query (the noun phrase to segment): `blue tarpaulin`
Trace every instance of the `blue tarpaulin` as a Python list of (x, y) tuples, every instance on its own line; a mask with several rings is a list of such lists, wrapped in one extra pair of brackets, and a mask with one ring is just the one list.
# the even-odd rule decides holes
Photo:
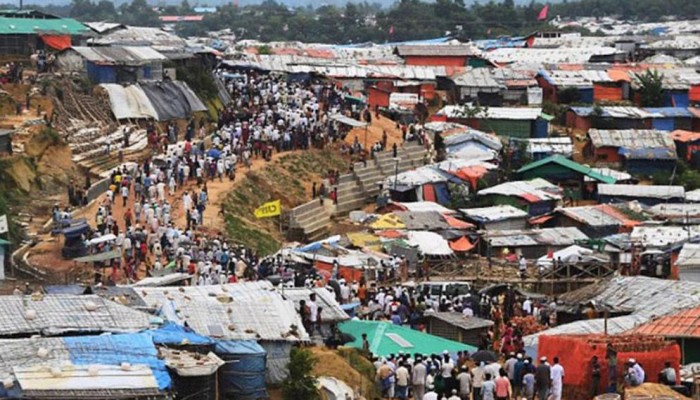
[(673, 131), (675, 126), (675, 123), (673, 118), (656, 118), (652, 120), (652, 128), (654, 129), (666, 131)]
[(216, 344), (215, 353), (227, 363), (219, 369), (219, 387), (225, 398), (250, 399), (266, 398), (265, 380), (266, 368), (266, 352), (256, 341), (221, 341)]
[(594, 99), (593, 90), (593, 88), (583, 88), (579, 89), (579, 101), (583, 103), (593, 103)]
[(450, 203), (451, 199), (447, 185), (443, 183), (434, 184), (434, 188), (436, 197), (438, 203), (443, 205), (447, 205)]
[(156, 379), (160, 390), (166, 390), (171, 386), (172, 382), (164, 361), (158, 358), (158, 352), (149, 334), (143, 333), (127, 334), (103, 336), (91, 336), (69, 337), (63, 338), (64, 343), (69, 352), (72, 363), (78, 365), (90, 365), (97, 364), (120, 365), (124, 363), (146, 365), (150, 367)]
[(150, 335), (154, 344), (161, 345), (182, 345), (185, 339), (189, 345), (212, 345), (216, 342), (208, 337), (200, 335), (182, 326), (172, 323), (168, 323), (158, 329), (144, 331), (143, 333)]

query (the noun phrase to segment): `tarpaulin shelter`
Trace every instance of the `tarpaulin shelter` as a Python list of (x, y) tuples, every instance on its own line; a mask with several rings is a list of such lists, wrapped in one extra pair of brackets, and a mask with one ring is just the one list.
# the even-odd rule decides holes
[(224, 397), (245, 400), (252, 400), (267, 397), (265, 382), (266, 359), (267, 355), (265, 349), (254, 341), (221, 341), (216, 344), (215, 353), (227, 363), (219, 371), (219, 388)]
[[(563, 379), (564, 387), (563, 399), (580, 400), (589, 399), (591, 380), (591, 371), (590, 362), (593, 355), (597, 356), (601, 365), (601, 392), (611, 383), (610, 378), (615, 377), (615, 386), (627, 370), (625, 364), (630, 358), (641, 364), (646, 372), (645, 382), (658, 382), (658, 376), (655, 372), (661, 371), (665, 366), (665, 362), (670, 362), (673, 368), (678, 372), (680, 361), (680, 350), (679, 345), (657, 336), (621, 335), (612, 336), (592, 335), (559, 335), (555, 336), (541, 335), (539, 343), (537, 358), (546, 356), (550, 360), (558, 356), (561, 364), (566, 372)], [(606, 356), (608, 345), (616, 352), (616, 370), (611, 373)]]
[(454, 354), (459, 351), (467, 351), (471, 353), (477, 350), (476, 347), (428, 334), (402, 326), (396, 325), (386, 322), (351, 320), (338, 325), (341, 332), (352, 335), (356, 340), (345, 345), (352, 347), (362, 349), (362, 334), (367, 334), (367, 339), (370, 345), (370, 351), (377, 356), (383, 357), (393, 354), (403, 353), (440, 354), (445, 351)]
[(474, 248), (476, 246), (470, 242), (465, 236), (463, 236), (457, 240), (450, 242), (449, 245), (452, 250), (456, 252), (467, 252)]
[(112, 111), (116, 119), (154, 119), (158, 121), (164, 121), (174, 119), (185, 119), (190, 117), (192, 113), (206, 111), (206, 107), (185, 82), (173, 81), (153, 82), (149, 81), (127, 86), (115, 84), (105, 84), (99, 85), (108, 92)]

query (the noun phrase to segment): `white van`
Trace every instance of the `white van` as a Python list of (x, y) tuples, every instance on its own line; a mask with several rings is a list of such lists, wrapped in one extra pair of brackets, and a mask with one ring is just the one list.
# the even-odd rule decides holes
[(451, 299), (456, 296), (464, 296), (470, 293), (471, 287), (470, 283), (464, 282), (429, 281), (420, 283), (417, 287), (417, 292), (432, 302), (439, 302), (440, 297), (444, 295)]

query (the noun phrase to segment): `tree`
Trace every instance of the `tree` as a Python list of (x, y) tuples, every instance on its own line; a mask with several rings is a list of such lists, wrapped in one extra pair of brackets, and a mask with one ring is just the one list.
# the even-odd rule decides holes
[(283, 400), (319, 400), (320, 396), (316, 386), (317, 380), (310, 374), (317, 360), (309, 350), (302, 348), (293, 347), (290, 353), (290, 360), (288, 364), (289, 374), (282, 384)]
[(663, 90), (663, 74), (662, 74), (656, 70), (648, 70), (643, 73), (635, 73), (635, 77), (638, 83), (641, 103), (642, 107), (658, 107), (662, 106), (664, 101)]

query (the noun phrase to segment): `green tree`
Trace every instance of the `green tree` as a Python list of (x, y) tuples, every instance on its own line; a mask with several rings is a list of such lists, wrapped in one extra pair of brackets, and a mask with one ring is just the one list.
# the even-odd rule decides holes
[(293, 347), (290, 353), (290, 360), (288, 364), (289, 374), (282, 384), (283, 400), (319, 400), (320, 396), (316, 386), (317, 382), (316, 378), (310, 375), (317, 360), (309, 350), (302, 348)]
[(663, 74), (662, 74), (656, 70), (648, 70), (643, 73), (635, 73), (635, 76), (639, 89), (641, 105), (645, 107), (659, 107), (663, 105)]

